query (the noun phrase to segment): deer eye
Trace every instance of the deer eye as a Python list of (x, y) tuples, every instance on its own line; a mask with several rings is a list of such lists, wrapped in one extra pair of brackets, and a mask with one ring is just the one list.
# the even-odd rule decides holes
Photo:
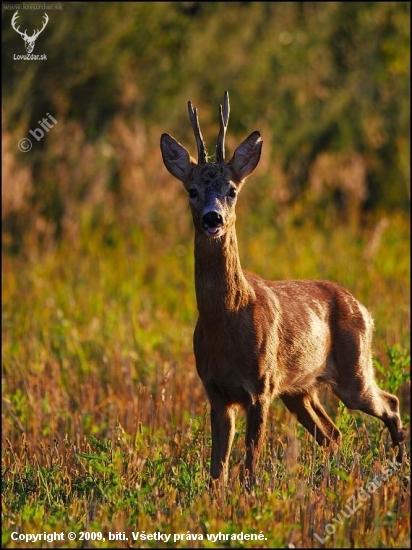
[(198, 198), (199, 195), (197, 189), (193, 188), (192, 188), (188, 191), (190, 199), (194, 199)]
[(237, 191), (235, 187), (231, 187), (228, 192), (228, 197), (231, 198), (235, 198), (237, 195)]

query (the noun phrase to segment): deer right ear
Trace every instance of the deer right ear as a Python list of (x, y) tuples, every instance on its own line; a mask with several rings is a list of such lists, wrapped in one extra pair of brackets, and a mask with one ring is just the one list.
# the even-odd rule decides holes
[(176, 140), (171, 136), (169, 134), (163, 133), (161, 137), (160, 146), (164, 163), (168, 171), (185, 185), (193, 167), (197, 162), (192, 158), (190, 156), (187, 150)]

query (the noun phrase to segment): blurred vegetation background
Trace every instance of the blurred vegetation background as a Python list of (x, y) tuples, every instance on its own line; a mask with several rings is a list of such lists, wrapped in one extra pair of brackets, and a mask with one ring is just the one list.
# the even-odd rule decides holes
[[(11, 26), (12, 10), (3, 10), (3, 105), (3, 179), (2, 194), (3, 252), (26, 256), (49, 249), (66, 240), (73, 242), (80, 234), (98, 227), (110, 241), (114, 232), (126, 233), (136, 229), (161, 235), (178, 230), (187, 239), (190, 230), (183, 193), (163, 167), (159, 150), (160, 133), (169, 132), (194, 153), (195, 145), (185, 107), (189, 98), (199, 109), (200, 121), (209, 151), (213, 154), (218, 128), (218, 106), (226, 89), (230, 92), (232, 110), (227, 147), (228, 159), (237, 143), (256, 128), (263, 134), (264, 153), (247, 198), (248, 225), (252, 230), (261, 224), (301, 224), (307, 216), (324, 227), (341, 223), (356, 230), (383, 215), (399, 211), (408, 216), (410, 196), (410, 2), (101, 2), (62, 3), (63, 10), (48, 10), (49, 23), (37, 40), (33, 54), (47, 54), (47, 61), (15, 61), (12, 54), (25, 54), (23, 41)], [(49, 112), (58, 122), (28, 153), (21, 152), (16, 145)], [(40, 29), (43, 10), (19, 10), (20, 29)]]

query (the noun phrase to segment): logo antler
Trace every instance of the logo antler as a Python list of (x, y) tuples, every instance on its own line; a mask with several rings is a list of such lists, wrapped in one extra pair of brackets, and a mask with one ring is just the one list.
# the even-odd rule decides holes
[(27, 29), (23, 32), (19, 31), (19, 27), (16, 28), (16, 24), (18, 16), (18, 10), (13, 16), (11, 23), (12, 27), (17, 33), (21, 35), (25, 43), (25, 46), (27, 53), (32, 53), (35, 45), (35, 41), (46, 26), (48, 22), (49, 18), (46, 12), (44, 15), (45, 19), (42, 28), (34, 31), (32, 36), (27, 36)]

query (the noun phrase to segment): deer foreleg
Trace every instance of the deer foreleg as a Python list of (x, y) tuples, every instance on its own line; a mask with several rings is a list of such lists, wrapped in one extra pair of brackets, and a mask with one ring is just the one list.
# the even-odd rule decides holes
[(217, 407), (212, 405), (211, 412), (212, 451), (211, 464), (211, 477), (214, 481), (220, 479), (225, 482), (227, 481), (229, 457), (235, 432), (235, 410), (229, 406), (223, 407)]
[(265, 400), (264, 402), (257, 401), (249, 406), (247, 410), (246, 452), (245, 473), (252, 483), (254, 482), (256, 469), (263, 444), (268, 411), (268, 405)]

